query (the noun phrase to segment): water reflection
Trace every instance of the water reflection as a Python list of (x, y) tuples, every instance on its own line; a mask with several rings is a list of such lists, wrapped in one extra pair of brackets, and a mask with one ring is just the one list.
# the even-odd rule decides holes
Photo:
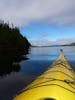
[(22, 55), (25, 54), (25, 55), (28, 54), (28, 51), (22, 52), (21, 51), (17, 53), (17, 51), (16, 53), (14, 49), (8, 49), (0, 48), (0, 76), (7, 75), (5, 74), (10, 74), (12, 72), (19, 72), (21, 67), (20, 66), (19, 62), (22, 60), (26, 60), (29, 59), (25, 56)]
[[(12, 52), (6, 52), (10, 50), (4, 50), (3, 48), (3, 51), (0, 51), (0, 75), (5, 75), (7, 76), (1, 77), (0, 78), (0, 99), (3, 100), (12, 100), (14, 95), (15, 95), (21, 90), (24, 88), (30, 83), (34, 80), (48, 68), (57, 57), (59, 55), (60, 51), (60, 49), (63, 49), (70, 63), (75, 70), (75, 47), (42, 47), (38, 48), (31, 48), (31, 50), (26, 52), (29, 52), (29, 54), (28, 54), (24, 52), (23, 53), (19, 51), (19, 54), (15, 53), (12, 49)], [(5, 74), (10, 73), (12, 74), (7, 75)], [(28, 57), (26, 59), (26, 56)], [(27, 54), (27, 55), (23, 55), (26, 54)], [(28, 59), (29, 60), (25, 60), (27, 59)]]
[(31, 50), (29, 54), (28, 53), (28, 58), (30, 58), (32, 60), (55, 60), (58, 56), (60, 53), (60, 49), (64, 49), (63, 50), (69, 61), (70, 60), (75, 60), (75, 46), (60, 46), (58, 47), (37, 47), (39, 48), (35, 47), (31, 48)]

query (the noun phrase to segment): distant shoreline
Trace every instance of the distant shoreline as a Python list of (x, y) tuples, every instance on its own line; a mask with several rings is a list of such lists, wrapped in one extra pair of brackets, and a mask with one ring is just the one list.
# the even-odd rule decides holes
[(52, 46), (30, 46), (33, 47), (61, 47), (64, 46), (62, 47), (69, 46), (75, 46), (75, 45), (54, 45)]

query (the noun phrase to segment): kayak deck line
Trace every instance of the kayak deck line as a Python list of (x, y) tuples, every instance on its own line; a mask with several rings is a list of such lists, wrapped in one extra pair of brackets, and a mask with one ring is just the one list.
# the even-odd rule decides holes
[(17, 94), (17, 96), (13, 99), (16, 100), (68, 100), (66, 99), (71, 100), (75, 100), (75, 74), (74, 70), (73, 70), (64, 54), (64, 53), (61, 49), (61, 52), (57, 59), (54, 61), (52, 65), (48, 67), (47, 71), (46, 71), (41, 75), (34, 81), (29, 85)]

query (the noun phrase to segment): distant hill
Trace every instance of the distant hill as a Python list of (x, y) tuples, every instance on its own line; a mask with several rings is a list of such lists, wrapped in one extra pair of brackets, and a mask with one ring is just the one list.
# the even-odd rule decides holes
[(63, 45), (51, 45), (49, 46), (31, 46), (34, 47), (58, 47)]
[(66, 44), (62, 46), (75, 46), (75, 43), (69, 43), (71, 44)]
[(75, 46), (75, 43), (72, 43), (68, 44), (60, 45), (56, 45), (44, 46), (31, 46), (34, 47), (54, 47), (65, 46)]

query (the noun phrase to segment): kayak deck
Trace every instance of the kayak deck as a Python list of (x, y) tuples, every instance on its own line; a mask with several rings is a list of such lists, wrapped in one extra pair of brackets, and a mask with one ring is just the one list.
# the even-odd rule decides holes
[(24, 89), (22, 90), (20, 94), (15, 97), (14, 100), (75, 100), (75, 73), (73, 69), (72, 69), (65, 56), (63, 51), (61, 51), (61, 53), (54, 63), (50, 66), (49, 67), (47, 71), (46, 71), (33, 82)]

